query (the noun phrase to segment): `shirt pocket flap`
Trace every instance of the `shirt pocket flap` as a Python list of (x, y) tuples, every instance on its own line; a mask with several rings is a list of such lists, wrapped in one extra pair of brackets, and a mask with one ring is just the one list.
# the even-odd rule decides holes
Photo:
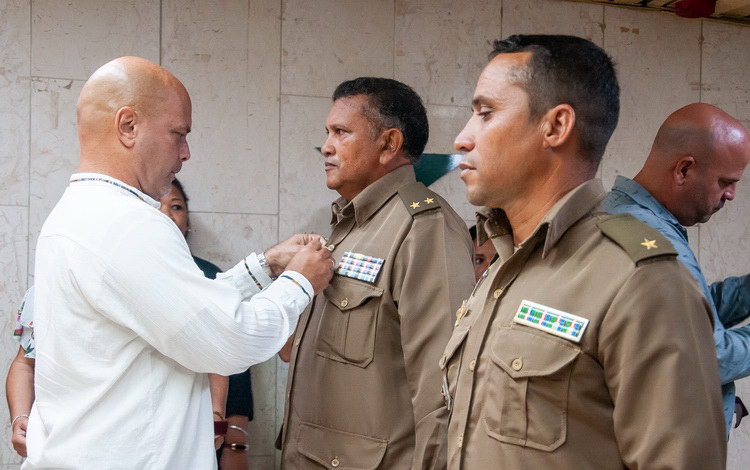
[(300, 424), (299, 447), (300, 453), (309, 459), (321, 465), (326, 469), (337, 470), (375, 470), (380, 464), (387, 449), (387, 441), (361, 435), (331, 429), (315, 424), (304, 422)]
[(553, 374), (572, 362), (580, 353), (580, 348), (557, 338), (524, 330), (520, 328), (501, 328), (492, 342), (490, 358), (514, 379), (536, 376), (545, 376)]
[(380, 297), (383, 293), (383, 289), (355, 280), (340, 276), (336, 276), (330, 285), (324, 290), (324, 294), (327, 300), (341, 310), (346, 311), (357, 307), (361, 305), (369, 299), (375, 297)]
[(449, 361), (463, 343), (469, 332), (469, 327), (465, 328), (455, 329), (445, 348), (444, 353), (441, 357), (439, 364), (440, 369), (445, 369)]

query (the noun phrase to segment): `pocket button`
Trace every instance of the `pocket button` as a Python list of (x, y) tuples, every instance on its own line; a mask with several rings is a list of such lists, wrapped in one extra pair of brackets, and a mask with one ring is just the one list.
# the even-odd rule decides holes
[(334, 467), (339, 467), (340, 463), (339, 459), (336, 457), (334, 457), (331, 462), (331, 466)]
[(344, 299), (340, 301), (340, 305), (342, 308), (346, 308), (348, 306), (349, 302), (347, 298), (344, 298)]
[(516, 371), (520, 371), (523, 367), (523, 362), (521, 358), (517, 358), (513, 360), (511, 364), (511, 368)]
[(476, 360), (471, 360), (469, 364), (469, 367), (470, 371), (474, 371), (476, 366)]

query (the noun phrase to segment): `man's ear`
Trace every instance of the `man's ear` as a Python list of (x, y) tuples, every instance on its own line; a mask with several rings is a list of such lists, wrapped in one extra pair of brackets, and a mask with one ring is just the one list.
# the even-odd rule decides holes
[(402, 132), (398, 129), (394, 128), (386, 129), (381, 135), (380, 140), (382, 143), (382, 148), (379, 161), (381, 165), (386, 166), (394, 160), (394, 159), (402, 154), (402, 149), (404, 141)]
[(138, 122), (138, 116), (135, 110), (129, 106), (125, 106), (118, 110), (115, 116), (116, 129), (118, 138), (123, 145), (128, 148), (132, 148), (135, 144), (136, 134), (137, 134), (136, 125)]
[(675, 184), (679, 185), (683, 185), (686, 183), (688, 172), (695, 169), (695, 158), (691, 155), (685, 155), (677, 160), (674, 165), (672, 171), (672, 177)]
[(573, 135), (573, 131), (576, 121), (576, 115), (574, 109), (569, 104), (560, 104), (551, 109), (543, 116), (542, 121), (543, 140), (545, 148), (555, 148), (570, 143)]

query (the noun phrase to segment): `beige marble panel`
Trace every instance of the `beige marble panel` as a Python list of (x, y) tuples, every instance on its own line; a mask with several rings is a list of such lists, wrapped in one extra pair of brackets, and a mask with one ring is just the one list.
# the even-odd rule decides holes
[(73, 2), (63, 2), (56, 0), (33, 0), (32, 5), (32, 76), (78, 79), (85, 79), (100, 66), (112, 59), (126, 55), (136, 55), (159, 63), (159, 28), (160, 8), (159, 3), (151, 0), (137, 0), (126, 2), (114, 0), (77, 0)]
[(79, 148), (76, 130), (75, 106), (83, 81), (34, 78), (32, 83), (31, 110), (31, 170), (30, 193), (30, 275), (33, 274), (34, 253), (38, 234), (45, 219), (68, 185), (71, 174), (77, 171), (79, 160)]
[(604, 47), (616, 62), (621, 88), (621, 108), (619, 124), (610, 142), (602, 164), (602, 174), (605, 187), (610, 187), (616, 175), (634, 176), (641, 167), (650, 148), (659, 126), (670, 113), (682, 106), (699, 100), (701, 25), (699, 21), (684, 19), (671, 14), (656, 12), (646, 12), (614, 7), (606, 7)]
[(718, 106), (744, 123), (746, 127), (750, 127), (750, 83), (748, 79), (750, 72), (750, 56), (747, 47), (750, 42), (750, 27), (706, 21), (703, 24), (703, 34), (704, 38), (702, 60), (702, 101)]
[(559, 0), (503, 0), (502, 33), (504, 38), (514, 34), (567, 34), (583, 37), (601, 45), (603, 40), (604, 29), (603, 6), (567, 2)]
[[(191, 211), (190, 218), (191, 230), (188, 235), (188, 242), (194, 255), (210, 261), (224, 270), (232, 267), (251, 252), (260, 252), (275, 244), (277, 239), (277, 217), (268, 215), (229, 214), (219, 213), (204, 213)], [(194, 201), (190, 200), (191, 208)], [(185, 191), (191, 191), (188, 186)]]
[(29, 83), (31, 34), (30, 27), (30, 6), (28, 1), (14, 0), (0, 0), (0, 16), (2, 23), (0, 30), (0, 102), (0, 204), (17, 205), (28, 205), (29, 123)]
[(278, 2), (267, 0), (256, 2), (237, 0), (218, 2), (205, 2), (197, 0), (164, 0), (163, 5), (163, 65), (183, 81), (193, 99), (193, 131), (189, 138), (192, 156), (180, 175), (191, 188), (196, 201), (193, 209), (201, 211), (276, 214), (278, 210), (278, 126), (280, 6)]
[(276, 399), (275, 395), (276, 371), (275, 359), (272, 358), (264, 363), (251, 367), (254, 408), (254, 419), (249, 424), (248, 428), (250, 448), (250, 456), (272, 456), (274, 452), (274, 445), (276, 437), (275, 430), (275, 407)]
[(277, 365), (276, 380), (276, 417), (275, 428), (277, 435), (284, 421), (285, 399), (286, 388), (288, 377), (289, 365), (283, 361), (277, 356), (276, 361)]
[[(704, 22), (703, 34), (705, 39), (702, 62), (702, 101), (716, 105), (741, 120), (746, 126), (750, 126), (750, 83), (747, 78), (750, 74), (750, 63), (748, 59), (747, 46), (750, 42), (750, 28), (741, 26), (709, 22)], [(701, 228), (701, 263), (708, 280), (713, 281), (729, 276), (750, 272), (750, 175), (750, 171), (745, 171), (744, 179), (738, 183), (736, 199), (727, 203), (724, 209), (713, 216), (711, 220)], [(750, 439), (746, 444), (750, 448)]]
[[(27, 286), (28, 220), (28, 208), (15, 206), (0, 206), (0, 272), (4, 273), (0, 280), (0, 332), (0, 366), (4, 374), (18, 349), (18, 344), (12, 339), (11, 334), (15, 325), (15, 312), (22, 298)], [(0, 464), (19, 463), (20, 459), (10, 445), (10, 422), (6, 406), (1, 406), (0, 411), (0, 419), (4, 424), (0, 429)], [(5, 387), (0, 393), (0, 401), (5, 402)]]
[(469, 106), (476, 81), (487, 60), (487, 56), (491, 48), (490, 41), (501, 37), (502, 0), (441, 0), (429, 2), (417, 0), (396, 0), (395, 43), (395, 78), (413, 86), (426, 103), (435, 104)]
[(337, 193), (326, 188), (323, 158), (314, 147), (321, 147), (325, 139), (325, 120), (331, 105), (330, 99), (292, 96), (282, 96), (281, 105), (281, 125), (280, 166), (281, 182), (279, 192), (280, 201), (279, 220), (280, 240), (299, 232), (312, 231), (327, 236), (330, 231), (330, 204), (338, 197)]
[(330, 97), (337, 85), (342, 81), (360, 76), (372, 76), (393, 77), (393, 50), (394, 10), (392, 1), (348, 0), (288, 0), (283, 3), (282, 26), (282, 93), (300, 95)]

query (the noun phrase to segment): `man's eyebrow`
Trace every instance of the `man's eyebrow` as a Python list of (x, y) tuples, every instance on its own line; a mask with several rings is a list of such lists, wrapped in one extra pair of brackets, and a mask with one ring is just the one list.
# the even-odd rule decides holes
[(472, 102), (472, 106), (477, 106), (481, 104), (485, 103), (489, 101), (489, 99), (483, 95), (477, 95), (473, 98)]

